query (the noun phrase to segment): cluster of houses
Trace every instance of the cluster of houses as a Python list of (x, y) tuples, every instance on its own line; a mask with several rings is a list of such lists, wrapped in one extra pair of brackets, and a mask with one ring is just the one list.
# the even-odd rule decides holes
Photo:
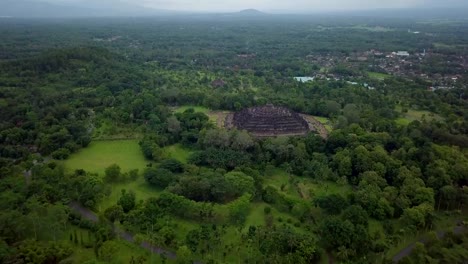
[[(355, 69), (358, 73), (364, 64), (370, 71), (384, 73), (395, 76), (413, 78), (421, 78), (434, 84), (427, 89), (434, 91), (441, 89), (450, 89), (454, 87), (462, 76), (468, 72), (468, 56), (454, 55), (446, 55), (424, 50), (418, 53), (412, 53), (405, 51), (384, 52), (376, 50), (371, 50), (363, 52), (358, 52), (347, 55), (339, 54), (326, 54), (308, 55), (306, 58), (309, 62), (320, 67), (321, 71), (313, 76), (308, 76), (294, 77), (294, 79), (300, 82), (307, 82), (317, 80), (337, 80), (347, 79), (335, 74), (325, 73), (327, 69), (332, 69), (339, 65), (343, 65), (350, 69)], [(433, 67), (432, 63), (437, 60), (451, 70), (444, 74), (427, 71), (427, 69)]]

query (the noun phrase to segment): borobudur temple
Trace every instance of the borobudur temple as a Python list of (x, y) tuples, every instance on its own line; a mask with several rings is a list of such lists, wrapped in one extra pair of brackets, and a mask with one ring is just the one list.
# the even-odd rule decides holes
[(229, 115), (226, 118), (225, 124), (227, 128), (231, 128), (236, 127), (237, 129), (246, 130), (255, 136), (259, 137), (288, 136), (295, 136), (304, 135), (311, 131), (311, 127), (305, 119), (299, 114), (285, 107), (274, 106), (269, 104), (264, 106), (247, 108)]

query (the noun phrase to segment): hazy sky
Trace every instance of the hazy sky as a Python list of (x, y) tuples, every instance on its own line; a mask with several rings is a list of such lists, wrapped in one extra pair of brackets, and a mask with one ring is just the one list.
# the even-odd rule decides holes
[(108, 4), (123, 3), (130, 3), (136, 5), (156, 8), (159, 9), (166, 9), (188, 11), (233, 11), (251, 8), (258, 9), (264, 11), (298, 11), (305, 12), (331, 10), (353, 10), (383, 8), (403, 8), (425, 6), (432, 7), (436, 6), (441, 7), (451, 7), (455, 6), (466, 5), (467, 0), (34, 0), (37, 1), (43, 1), (55, 3), (79, 4), (85, 6), (103, 6)]

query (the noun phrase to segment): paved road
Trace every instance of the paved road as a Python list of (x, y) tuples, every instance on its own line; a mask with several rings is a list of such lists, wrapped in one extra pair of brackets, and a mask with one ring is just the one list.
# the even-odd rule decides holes
[[(69, 207), (74, 211), (78, 213), (84, 218), (94, 222), (98, 222), (99, 221), (98, 217), (95, 213), (76, 202), (72, 202)], [(155, 246), (150, 244), (149, 242), (142, 242), (139, 246), (150, 251), (157, 254), (164, 255), (171, 259), (173, 259), (177, 256), (171, 252)], [(115, 227), (115, 233), (120, 237), (125, 240), (129, 242), (134, 243), (133, 235), (130, 233)]]
[[(396, 255), (393, 258), (393, 262), (397, 263), (398, 262), (402, 259), (410, 254), (416, 245), (416, 242), (411, 244), (402, 250)], [(463, 226), (456, 226), (453, 230), (453, 231), (455, 234), (459, 234), (465, 231), (467, 229)], [(438, 238), (440, 238), (444, 237), (446, 232), (444, 231), (438, 231), (437, 234)], [(418, 242), (424, 244), (426, 241), (426, 239), (420, 239)]]

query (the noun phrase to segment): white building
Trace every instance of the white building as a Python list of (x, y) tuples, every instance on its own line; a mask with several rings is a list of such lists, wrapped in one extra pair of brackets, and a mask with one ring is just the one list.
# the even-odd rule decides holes
[(314, 77), (294, 77), (295, 80), (303, 83), (308, 82), (314, 81)]
[(396, 54), (398, 56), (402, 56), (407, 57), (405, 56), (410, 56), (410, 54), (406, 51), (397, 51)]

